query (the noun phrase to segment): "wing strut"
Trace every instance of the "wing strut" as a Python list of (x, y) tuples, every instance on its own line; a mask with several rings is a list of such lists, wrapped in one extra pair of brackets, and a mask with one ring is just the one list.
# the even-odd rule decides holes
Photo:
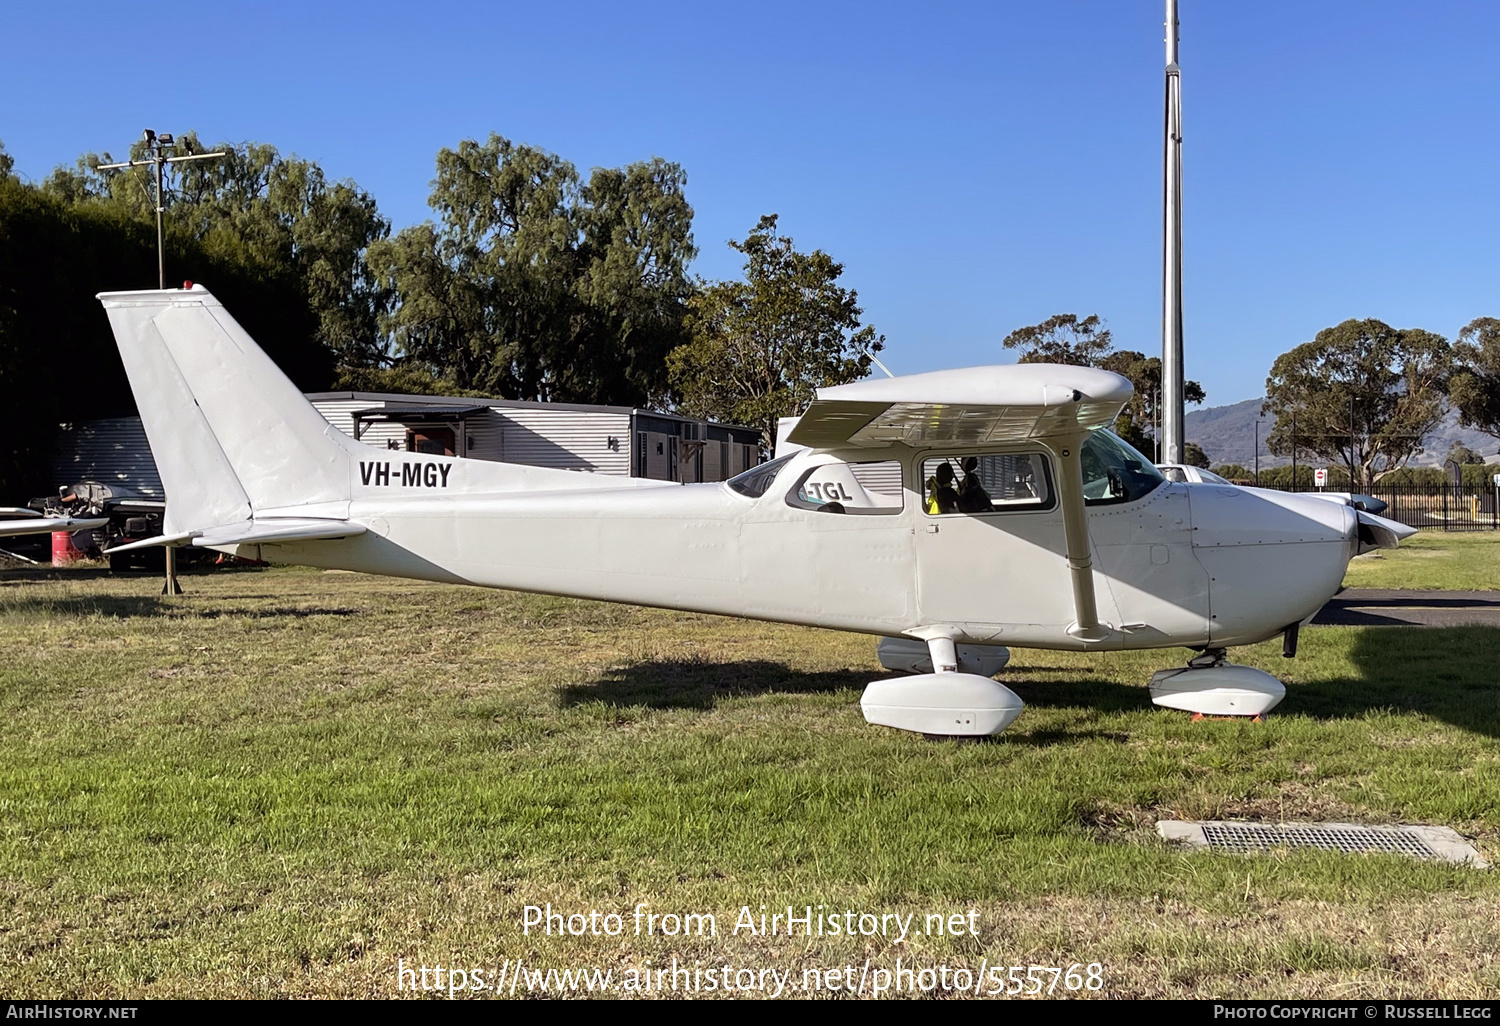
[(1042, 440), (1053, 452), (1059, 467), (1059, 494), (1064, 520), (1066, 555), (1072, 581), (1076, 622), (1068, 628), (1067, 634), (1086, 642), (1097, 642), (1107, 639), (1112, 632), (1098, 621), (1091, 555), (1091, 543), (1084, 500), (1081, 451), (1087, 433), (1081, 432)]

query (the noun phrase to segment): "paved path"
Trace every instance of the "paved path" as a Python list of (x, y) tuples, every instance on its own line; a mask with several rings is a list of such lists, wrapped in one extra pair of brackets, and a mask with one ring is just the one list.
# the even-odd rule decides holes
[(1452, 591), (1389, 589), (1343, 589), (1311, 621), (1312, 625), (1417, 626), (1447, 627), (1476, 624), (1500, 626), (1500, 591)]

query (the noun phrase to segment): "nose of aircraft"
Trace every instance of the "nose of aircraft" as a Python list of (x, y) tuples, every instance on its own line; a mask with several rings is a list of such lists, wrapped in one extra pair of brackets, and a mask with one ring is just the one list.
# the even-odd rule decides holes
[(1302, 495), (1230, 486), (1185, 486), (1189, 492), (1195, 554), (1209, 575), (1211, 635), (1215, 647), (1259, 642), (1316, 613), (1340, 588), (1349, 559), (1360, 551), (1359, 518), (1351, 507)]

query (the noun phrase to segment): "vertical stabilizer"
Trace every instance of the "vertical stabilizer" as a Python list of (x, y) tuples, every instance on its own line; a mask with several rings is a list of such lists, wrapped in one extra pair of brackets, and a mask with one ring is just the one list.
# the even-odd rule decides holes
[(106, 308), (168, 497), (166, 533), (197, 530), (242, 521), (261, 510), (349, 500), (350, 462), (356, 443), (333, 428), (206, 289), (196, 285), (192, 289), (99, 294)]

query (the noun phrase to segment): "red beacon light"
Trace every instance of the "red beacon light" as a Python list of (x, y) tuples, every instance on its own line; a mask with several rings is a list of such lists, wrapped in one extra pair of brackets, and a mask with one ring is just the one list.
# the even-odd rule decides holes
[(182, 287), (185, 290), (191, 290), (193, 287), (193, 282), (190, 280), (184, 280)]

